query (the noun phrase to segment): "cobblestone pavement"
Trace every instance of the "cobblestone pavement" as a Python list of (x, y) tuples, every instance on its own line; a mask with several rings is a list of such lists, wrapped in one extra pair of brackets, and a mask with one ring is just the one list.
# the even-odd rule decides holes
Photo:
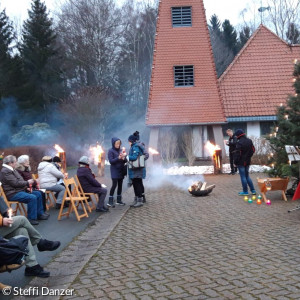
[[(209, 185), (215, 183), (216, 187), (208, 197), (193, 197), (185, 191), (169, 186), (147, 192), (147, 203), (143, 208), (128, 209), (128, 205), (117, 208), (99, 218), (51, 262), (47, 267), (53, 275), (47, 279), (37, 278), (30, 282), (30, 286), (74, 289), (73, 296), (64, 296), (59, 299), (209, 299), (300, 299), (299, 266), (300, 210), (288, 214), (287, 210), (295, 207), (297, 203), (290, 200), (286, 202), (280, 199), (280, 192), (269, 192), (269, 198), (273, 201), (271, 206), (246, 203), (237, 193), (241, 188), (239, 176), (217, 175), (204, 176)], [(126, 203), (132, 196), (131, 188), (124, 196)], [(257, 176), (264, 177), (260, 174), (251, 174), (253, 181)], [(40, 299), (58, 299), (58, 297), (41, 297)], [(15, 297), (14, 299), (31, 299), (32, 297)]]
[[(299, 244), (300, 234), (300, 210), (289, 214), (287, 210), (295, 207), (297, 203), (291, 201), (285, 202), (281, 200), (279, 192), (270, 192), (271, 206), (246, 203), (242, 197), (237, 196), (240, 186), (239, 176), (218, 175), (220, 176), (205, 176), (208, 183), (216, 183), (216, 187), (209, 196), (196, 198), (171, 186), (147, 192), (147, 204), (141, 208), (129, 210), (110, 236), (92, 257), (69, 287), (74, 289), (74, 295), (62, 297), (61, 299), (230, 299), (300, 299), (300, 248)], [(250, 176), (255, 179), (256, 173)]]

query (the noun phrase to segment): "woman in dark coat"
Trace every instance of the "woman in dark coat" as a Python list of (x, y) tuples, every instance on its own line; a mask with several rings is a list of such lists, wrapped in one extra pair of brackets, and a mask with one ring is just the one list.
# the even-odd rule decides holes
[(114, 193), (117, 186), (117, 204), (121, 205), (125, 205), (125, 204), (122, 200), (122, 190), (123, 180), (126, 173), (125, 171), (126, 169), (125, 165), (127, 161), (126, 157), (126, 153), (123, 153), (121, 149), (121, 140), (117, 138), (113, 137), (115, 138), (112, 138), (112, 147), (108, 152), (108, 159), (110, 163), (110, 169), (112, 182), (112, 186), (110, 190), (109, 201), (109, 205), (114, 207)]
[[(29, 156), (27, 155), (20, 155), (22, 156), (18, 157), (18, 164), (16, 168), (16, 169), (25, 181), (32, 179), (32, 175), (31, 168), (29, 162)], [(47, 213), (46, 202), (46, 196), (44, 192), (40, 190), (39, 191), (38, 181), (34, 179), (34, 183), (32, 185), (33, 190), (37, 191), (41, 194), (42, 198), (43, 209), (44, 211), (44, 215), (49, 216), (49, 213)]]
[(79, 167), (77, 171), (77, 173), (78, 179), (81, 185), (84, 192), (87, 193), (94, 193), (98, 194), (99, 199), (96, 210), (98, 212), (106, 212), (110, 210), (105, 206), (105, 205), (104, 201), (107, 193), (107, 189), (106, 189), (95, 179), (93, 174), (89, 166), (89, 158), (86, 156), (82, 156), (79, 161)]

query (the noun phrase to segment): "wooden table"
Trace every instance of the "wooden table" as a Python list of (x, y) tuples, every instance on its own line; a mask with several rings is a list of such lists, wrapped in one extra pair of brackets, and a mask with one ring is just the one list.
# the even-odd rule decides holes
[[(285, 193), (288, 185), (289, 179), (290, 178), (263, 178), (261, 179), (257, 179), (258, 185), (259, 187), (264, 201), (267, 202), (266, 193), (267, 192), (269, 191), (280, 190), (282, 191), (282, 199), (286, 201), (287, 201), (287, 199)], [(271, 189), (269, 190), (267, 190), (265, 183), (268, 179), (271, 184)]]

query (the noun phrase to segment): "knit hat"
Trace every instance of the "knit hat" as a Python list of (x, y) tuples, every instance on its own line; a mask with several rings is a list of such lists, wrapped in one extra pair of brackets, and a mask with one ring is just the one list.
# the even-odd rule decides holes
[(139, 140), (140, 139), (139, 134), (139, 132), (137, 131), (135, 131), (134, 134), (129, 136), (128, 139), (129, 142), (135, 142)]
[(54, 156), (52, 160), (54, 162), (61, 162), (61, 160), (58, 156)]
[(237, 129), (234, 135), (238, 138), (243, 135), (245, 135), (244, 131), (241, 129)]
[(50, 156), (45, 156), (41, 159), (43, 160), (41, 161), (52, 162), (52, 157)]
[(79, 160), (79, 164), (89, 165), (89, 158), (86, 156), (82, 156)]

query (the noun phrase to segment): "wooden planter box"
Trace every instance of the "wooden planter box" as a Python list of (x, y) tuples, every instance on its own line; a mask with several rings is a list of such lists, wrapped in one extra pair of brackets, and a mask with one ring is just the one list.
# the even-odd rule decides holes
[[(264, 179), (259, 179), (257, 180), (260, 191), (262, 195), (264, 201), (266, 202), (267, 200), (266, 196), (266, 192), (278, 190), (281, 190), (282, 192), (282, 199), (286, 201), (287, 201), (287, 199), (285, 193), (288, 185), (289, 179), (290, 178), (262, 178)], [(268, 180), (271, 184), (271, 189), (269, 190), (268, 191), (264, 182)]]

